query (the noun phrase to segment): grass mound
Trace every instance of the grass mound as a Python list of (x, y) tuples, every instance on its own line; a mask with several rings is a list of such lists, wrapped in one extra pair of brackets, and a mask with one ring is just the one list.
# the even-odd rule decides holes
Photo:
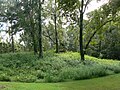
[(78, 80), (91, 78), (104, 76), (112, 74), (119, 73), (120, 71), (120, 62), (118, 61), (109, 60), (101, 59), (93, 58), (95, 57), (86, 56), (86, 59), (85, 64), (82, 64), (80, 60), (78, 59), (80, 58), (79, 53), (74, 52), (70, 52), (64, 53), (56, 54), (51, 51), (44, 53), (44, 58), (42, 59), (38, 59), (37, 56), (34, 56), (33, 53), (29, 53), (23, 52), (24, 53), (6, 54), (1, 54), (0, 57), (0, 81), (5, 81), (24, 82), (58, 82), (70, 80)]

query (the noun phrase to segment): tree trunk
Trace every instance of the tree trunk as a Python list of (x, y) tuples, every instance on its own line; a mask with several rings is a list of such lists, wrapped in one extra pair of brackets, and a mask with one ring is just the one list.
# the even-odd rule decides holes
[(14, 42), (13, 31), (11, 37), (12, 42), (11, 46), (12, 44), (12, 51), (14, 54), (15, 51), (14, 46)]
[(42, 10), (41, 5), (41, 0), (39, 0), (39, 16), (38, 14), (39, 18), (39, 21), (38, 19), (39, 23), (39, 58), (43, 58), (43, 54), (42, 45), (42, 29), (41, 25), (42, 27), (41, 22), (41, 8)]
[(14, 34), (12, 23), (12, 19), (10, 25), (11, 23), (11, 27), (9, 28), (10, 30), (11, 42), (11, 50), (14, 54), (15, 51), (14, 46), (14, 39), (13, 34), (14, 36), (13, 32)]
[(102, 48), (101, 50), (102, 46), (101, 48), (102, 44), (101, 39), (99, 42), (99, 52), (98, 50), (99, 54), (100, 57), (101, 52)]
[[(35, 35), (35, 31), (34, 24), (33, 20), (30, 19), (30, 23), (31, 21), (30, 25), (31, 23), (30, 28), (31, 26), (30, 31), (31, 29), (30, 33), (31, 31), (31, 35), (33, 43), (33, 45), (32, 43), (34, 50), (34, 54), (37, 54), (37, 47)], [(31, 16), (31, 18), (32, 18), (32, 17)]]
[[(35, 30), (34, 15), (34, 11), (33, 6), (32, 8), (31, 6), (31, 11), (29, 13), (30, 25), (30, 31), (32, 39), (33, 44), (31, 45), (33, 45), (34, 53), (35, 54), (37, 54), (37, 44), (35, 36), (36, 31)], [(30, 5), (32, 6), (32, 1), (30, 0)]]
[(56, 46), (56, 53), (60, 52), (59, 51), (58, 42), (58, 37), (57, 26), (56, 19), (57, 21), (56, 10), (56, 0), (55, 1), (55, 9), (54, 16), (55, 20), (54, 18), (55, 28), (55, 34)]
[(34, 54), (37, 54), (37, 48), (35, 36), (33, 32), (33, 30), (31, 30), (31, 35), (33, 43), (32, 46), (33, 44)]
[(80, 49), (81, 61), (84, 61), (84, 57), (83, 44), (83, 10), (84, 0), (82, 0), (81, 3), (80, 18), (80, 26), (79, 24), (80, 30), (79, 41), (80, 45)]

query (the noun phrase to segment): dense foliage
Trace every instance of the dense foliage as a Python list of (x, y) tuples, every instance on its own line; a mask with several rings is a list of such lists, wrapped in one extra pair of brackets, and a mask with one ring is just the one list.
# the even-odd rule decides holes
[(22, 82), (57, 82), (71, 80), (78, 80), (91, 78), (104, 76), (116, 73), (120, 73), (120, 62), (118, 61), (97, 59), (92, 57), (86, 56), (86, 59), (85, 64), (79, 61), (79, 53), (67, 52), (68, 53), (55, 54), (51, 51), (43, 53), (45, 54), (45, 55), (43, 59), (39, 59), (35, 57), (33, 53), (24, 53), (8, 54), (1, 54), (0, 57), (0, 81), (12, 81), (17, 82), (15, 81)]
[[(93, 1), (91, 0), (0, 0), (0, 34), (5, 33), (5, 40), (1, 35), (0, 40), (0, 81), (23, 82), (60, 82), (70, 80), (78, 80), (104, 76), (113, 74), (120, 73), (120, 62), (117, 60), (120, 60), (120, 5), (119, 0), (108, 0), (108, 2), (104, 4), (100, 7), (86, 14), (87, 6)], [(99, 3), (100, 0), (95, 0)], [(93, 55), (95, 57), (89, 57)], [(86, 15), (86, 20), (84, 17)]]
[[(81, 56), (85, 53), (86, 54), (101, 58), (119, 59), (120, 61), (119, 53), (120, 55), (120, 41), (119, 37), (120, 33), (120, 18), (119, 14), (120, 14), (119, 10), (120, 10), (119, 0), (110, 0), (99, 8), (91, 12), (87, 13), (87, 20), (83, 19), (83, 24), (81, 21), (82, 17), (79, 16), (84, 16), (86, 10), (88, 5), (93, 0), (82, 0), (84, 1), (82, 2), (78, 0), (48, 0), (4, 0), (0, 0), (0, 31), (1, 33), (4, 32), (10, 36), (5, 40), (3, 40), (1, 36), (0, 41), (0, 53), (14, 52), (23, 51), (34, 51), (35, 54), (39, 53), (39, 55), (43, 56), (42, 54), (42, 50), (55, 49), (57, 54), (58, 52), (73, 51), (83, 51), (80, 53), (84, 53)], [(19, 40), (16, 41), (15, 36), (19, 34), (20, 35)], [(7, 23), (7, 28), (2, 28), (1, 27), (3, 27), (3, 23)], [(101, 0), (95, 0), (99, 2)], [(82, 5), (83, 2), (83, 6)]]

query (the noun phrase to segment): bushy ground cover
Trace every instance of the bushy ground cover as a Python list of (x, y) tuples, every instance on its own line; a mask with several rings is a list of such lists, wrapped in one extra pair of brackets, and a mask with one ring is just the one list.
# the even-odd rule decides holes
[(44, 58), (42, 59), (38, 59), (38, 56), (36, 56), (31, 52), (12, 53), (6, 54), (1, 54), (0, 57), (0, 81), (20, 82), (60, 82), (72, 80), (77, 80), (93, 78), (98, 77), (109, 75), (117, 73), (120, 73), (120, 62), (116, 60), (112, 60), (100, 59), (88, 56), (86, 56), (86, 59), (84, 63), (81, 62), (80, 59), (79, 53), (75, 52), (69, 52), (56, 54), (51, 51), (49, 51), (44, 53)]

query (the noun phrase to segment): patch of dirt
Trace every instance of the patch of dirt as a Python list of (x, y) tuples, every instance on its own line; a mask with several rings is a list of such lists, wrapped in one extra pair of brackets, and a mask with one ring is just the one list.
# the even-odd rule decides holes
[(5, 87), (7, 86), (1, 86), (0, 84), (0, 90), (7, 88)]

